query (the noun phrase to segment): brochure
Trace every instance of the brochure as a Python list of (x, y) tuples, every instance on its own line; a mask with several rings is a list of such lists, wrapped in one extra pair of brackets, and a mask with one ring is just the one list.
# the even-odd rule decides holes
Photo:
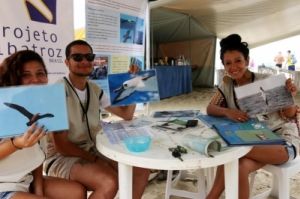
[(157, 79), (155, 70), (149, 70), (147, 71), (142, 71), (137, 74), (126, 73), (110, 74), (108, 76), (108, 80), (110, 96), (111, 104), (114, 106), (127, 105), (139, 103), (144, 103), (152, 101), (159, 101), (160, 99), (159, 95)]
[(272, 76), (262, 80), (256, 81), (250, 84), (245, 85), (240, 87), (236, 87), (235, 90), (237, 101), (239, 108), (245, 112), (247, 112), (250, 117), (254, 117), (259, 114), (265, 114), (277, 111), (283, 108), (294, 104), (293, 98), (290, 92), (287, 90), (285, 85), (286, 79), (284, 74), (279, 74), (281, 75)]
[(129, 137), (132, 136), (142, 135), (153, 136), (152, 134), (151, 127), (150, 127), (153, 122), (146, 118), (142, 117), (141, 118), (137, 118), (133, 120), (129, 121), (120, 121), (113, 123), (101, 122), (103, 129), (104, 132), (108, 138), (111, 144), (118, 144), (124, 140), (124, 139)]
[(254, 120), (250, 120), (247, 122), (242, 123), (220, 124), (215, 124), (214, 126), (218, 133), (229, 146), (253, 145), (271, 145), (284, 144), (285, 140), (273, 132), (262, 123)]
[(32, 123), (37, 122), (40, 126), (44, 125), (49, 132), (69, 129), (68, 122), (65, 93), (64, 84), (50, 84), (52, 85), (26, 86), (10, 87), (0, 88), (0, 138), (8, 137), (12, 137), (23, 134), (29, 127)]

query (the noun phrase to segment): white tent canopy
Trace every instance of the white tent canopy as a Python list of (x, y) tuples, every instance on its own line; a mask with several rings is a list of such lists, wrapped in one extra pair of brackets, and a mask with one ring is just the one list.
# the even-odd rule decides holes
[(175, 57), (182, 53), (190, 59), (192, 65), (195, 66), (193, 72), (193, 86), (213, 86), (214, 57), (215, 51), (214, 47), (216, 38), (223, 38), (233, 33), (237, 33), (241, 35), (244, 41), (248, 42), (251, 48), (296, 35), (300, 33), (300, 23), (297, 22), (300, 17), (300, 0), (158, 0), (150, 3), (151, 13), (151, 39), (153, 43), (152, 50), (152, 57), (159, 57), (170, 56)]
[(190, 16), (204, 29), (204, 31), (212, 34), (219, 38), (223, 38), (232, 33), (238, 33), (249, 43), (251, 48), (281, 39), (300, 34), (300, 24), (298, 21), (300, 18), (300, 0), (158, 0), (150, 3), (150, 7), (154, 10), (158, 8), (163, 8)]

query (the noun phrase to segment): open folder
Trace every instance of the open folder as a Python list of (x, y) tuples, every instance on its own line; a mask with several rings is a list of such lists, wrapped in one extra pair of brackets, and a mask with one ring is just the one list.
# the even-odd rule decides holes
[(254, 120), (250, 120), (247, 122), (241, 123), (219, 124), (215, 124), (214, 127), (218, 133), (229, 146), (254, 145), (271, 145), (284, 144), (285, 140), (275, 133), (273, 132), (262, 123)]

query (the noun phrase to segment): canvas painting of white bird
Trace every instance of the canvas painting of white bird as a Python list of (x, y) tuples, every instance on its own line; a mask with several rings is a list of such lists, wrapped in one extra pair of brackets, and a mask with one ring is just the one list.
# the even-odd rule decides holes
[(113, 74), (108, 75), (109, 89), (110, 93), (111, 105), (126, 105), (140, 103), (144, 103), (154, 101), (158, 101), (160, 100), (159, 96), (157, 79), (155, 70), (146, 70), (148, 71), (143, 71), (136, 74), (125, 73)]

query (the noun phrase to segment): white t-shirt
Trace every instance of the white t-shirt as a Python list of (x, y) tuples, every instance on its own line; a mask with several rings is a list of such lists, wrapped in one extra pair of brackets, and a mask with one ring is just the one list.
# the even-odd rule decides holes
[[(37, 143), (31, 147), (25, 148), (21, 150), (18, 150), (6, 157), (0, 160), (0, 192), (11, 191), (19, 191), (28, 192), (30, 184), (33, 180), (33, 175), (32, 177), (31, 171), (32, 171), (42, 164), (45, 159), (45, 155), (43, 151), (41, 146)], [(5, 141), (7, 139), (2, 139), (0, 143)]]
[[(102, 96), (99, 100), (100, 109), (104, 109), (110, 106), (111, 104), (108, 97), (104, 92)], [(87, 89), (85, 88), (84, 90), (80, 90), (73, 86), (73, 87), (76, 91), (80, 100), (82, 101), (80, 102), (84, 102), (86, 101), (86, 97)], [(67, 76), (68, 81), (71, 83), (70, 78), (69, 80), (69, 76)]]

